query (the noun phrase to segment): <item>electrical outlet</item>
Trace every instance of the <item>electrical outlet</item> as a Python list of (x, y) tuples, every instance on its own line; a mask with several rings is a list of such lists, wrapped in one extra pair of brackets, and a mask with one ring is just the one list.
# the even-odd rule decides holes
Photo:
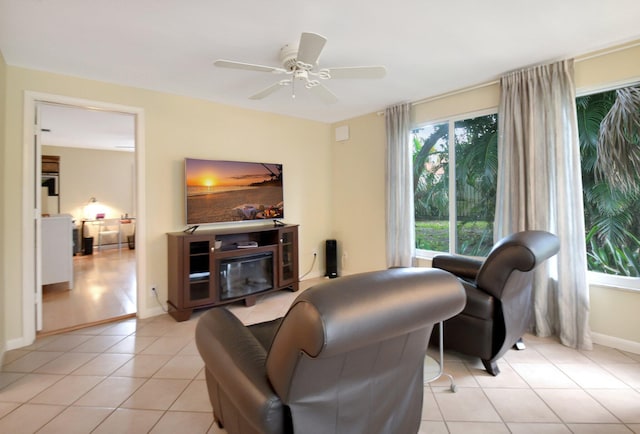
[(157, 290), (156, 285), (151, 285), (151, 294), (153, 295), (157, 295)]
[(314, 251), (312, 251), (313, 256), (316, 257), (318, 253), (317, 252), (315, 249)]

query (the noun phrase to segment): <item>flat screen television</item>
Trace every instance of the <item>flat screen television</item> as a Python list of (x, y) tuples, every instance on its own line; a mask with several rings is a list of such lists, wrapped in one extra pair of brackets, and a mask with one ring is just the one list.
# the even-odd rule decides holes
[(284, 218), (283, 186), (283, 172), (281, 164), (216, 160), (185, 158), (185, 183), (186, 221), (187, 225), (193, 225), (274, 219)]

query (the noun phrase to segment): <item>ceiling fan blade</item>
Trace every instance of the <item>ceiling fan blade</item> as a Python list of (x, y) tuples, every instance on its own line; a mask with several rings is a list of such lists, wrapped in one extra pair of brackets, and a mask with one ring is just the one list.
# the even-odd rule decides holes
[(277, 82), (272, 85), (253, 95), (248, 98), (254, 100), (259, 100), (264, 98), (275, 92), (284, 86), (283, 81), (279, 81), (281, 82)]
[(296, 58), (297, 61), (308, 65), (315, 66), (326, 42), (326, 38), (318, 34), (312, 33), (302, 33), (301, 36), (298, 48), (298, 52)]
[(252, 64), (241, 62), (219, 59), (214, 62), (214, 66), (235, 69), (247, 70), (263, 72), (268, 72), (281, 73), (286, 71), (281, 68), (274, 67), (261, 65)]
[(330, 104), (337, 103), (338, 99), (335, 94), (332, 93), (328, 88), (321, 84), (319, 84), (310, 88), (309, 90), (316, 95), (326, 103)]
[(386, 74), (386, 68), (383, 66), (358, 66), (356, 67), (346, 67), (328, 68), (328, 70), (332, 79), (348, 79), (352, 78), (357, 79), (376, 79), (383, 78)]

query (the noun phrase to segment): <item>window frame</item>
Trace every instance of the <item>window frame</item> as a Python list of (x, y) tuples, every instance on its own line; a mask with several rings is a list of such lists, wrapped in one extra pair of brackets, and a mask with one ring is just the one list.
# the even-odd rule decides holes
[[(588, 270), (587, 275), (589, 285), (608, 287), (635, 292), (640, 292), (640, 277), (619, 276)], [(498, 113), (498, 107), (491, 107), (486, 109), (473, 111), (440, 118), (432, 119), (412, 125), (411, 130), (428, 126), (447, 122), (450, 128), (454, 126), (455, 122), (461, 120)], [(576, 98), (591, 94), (609, 91), (624, 87), (640, 84), (640, 78), (635, 77), (628, 79), (605, 84), (607, 85), (588, 86), (576, 89)], [(415, 254), (416, 258), (430, 261), (436, 255), (445, 253), (449, 254), (455, 250), (455, 225), (452, 225), (450, 219), (449, 240), (449, 251), (445, 252), (422, 249), (416, 249)], [(455, 197), (455, 176), (455, 142), (452, 147), (451, 141), (456, 142), (453, 138), (456, 134), (449, 134), (449, 149), (453, 151), (453, 173), (449, 173), (449, 193), (450, 197)], [(456, 215), (456, 210), (454, 201), (450, 201), (449, 206), (449, 218)], [(483, 257), (478, 257), (475, 259), (483, 259)]]
[[(621, 276), (594, 271), (587, 270), (587, 279), (589, 285), (608, 287), (636, 292), (640, 292), (640, 277)], [(618, 81), (596, 86), (587, 86), (576, 90), (576, 99), (584, 96), (612, 91), (624, 87), (635, 86), (640, 85), (640, 78), (636, 77), (631, 79)]]
[[(494, 114), (498, 115), (498, 107), (491, 107), (482, 110), (478, 110), (450, 116), (443, 118), (422, 122), (411, 125), (409, 133), (413, 130), (439, 124), (447, 123), (449, 127), (448, 139), (449, 161), (449, 180), (448, 191), (449, 197), (456, 198), (456, 168), (455, 145), (455, 123), (462, 120), (490, 115)], [(456, 245), (457, 215), (456, 200), (449, 200), (449, 240), (448, 238), (449, 247), (448, 252), (422, 249), (415, 248), (415, 254), (416, 258), (430, 260), (437, 255), (442, 254), (454, 254), (482, 260), (485, 257), (478, 257), (459, 254), (455, 252)]]

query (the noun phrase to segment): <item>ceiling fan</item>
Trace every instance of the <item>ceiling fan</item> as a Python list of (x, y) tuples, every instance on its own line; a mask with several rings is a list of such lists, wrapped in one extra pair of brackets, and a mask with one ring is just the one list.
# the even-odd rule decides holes
[(280, 60), (283, 67), (274, 67), (220, 59), (214, 62), (214, 66), (227, 68), (284, 74), (289, 76), (273, 84), (250, 97), (250, 99), (257, 100), (263, 99), (283, 87), (291, 85), (292, 97), (295, 98), (295, 88), (297, 83), (301, 84), (327, 103), (334, 103), (339, 100), (329, 89), (322, 84), (320, 80), (339, 79), (371, 79), (384, 78), (387, 69), (383, 66), (358, 66), (350, 67), (318, 68), (318, 60), (326, 42), (326, 38), (318, 34), (312, 33), (302, 33), (298, 46), (285, 45), (280, 51)]

